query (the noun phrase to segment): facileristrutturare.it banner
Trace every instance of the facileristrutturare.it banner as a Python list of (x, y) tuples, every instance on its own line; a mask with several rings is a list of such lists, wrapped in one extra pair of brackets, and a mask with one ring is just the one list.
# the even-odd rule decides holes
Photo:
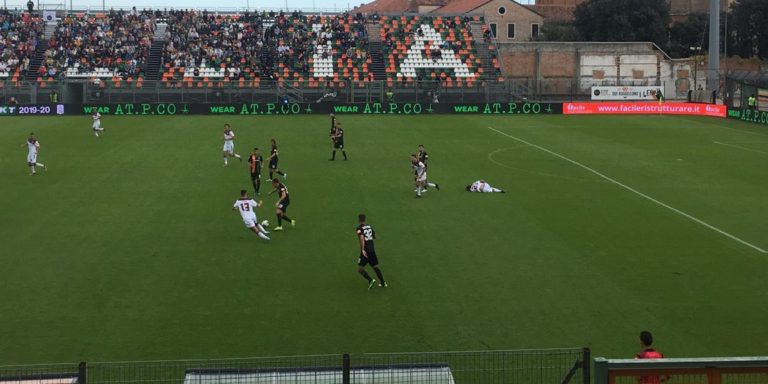
[(581, 102), (577, 103), (564, 103), (563, 108), (563, 114), (570, 115), (684, 115), (703, 116), (725, 118), (727, 114), (727, 108), (722, 105), (703, 104), (693, 103), (667, 103), (661, 104), (654, 102), (616, 102), (598, 103)]

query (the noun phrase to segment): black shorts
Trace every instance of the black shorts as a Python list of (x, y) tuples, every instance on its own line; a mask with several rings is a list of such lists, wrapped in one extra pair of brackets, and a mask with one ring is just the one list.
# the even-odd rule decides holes
[(276, 160), (272, 160), (274, 161), (270, 161), (269, 166), (269, 168), (273, 170), (278, 168), (278, 161)]
[(367, 257), (363, 256), (362, 254), (359, 256), (358, 265), (361, 266), (371, 265), (373, 268), (373, 266), (377, 266), (379, 263), (375, 251), (366, 251), (367, 255)]
[(337, 149), (344, 149), (344, 142), (342, 141), (335, 141), (334, 144), (334, 148)]
[(283, 202), (277, 207), (284, 213), (288, 212), (287, 211), (287, 209), (290, 204), (290, 200), (288, 200)]
[(255, 181), (260, 180), (261, 174), (259, 173), (250, 173), (250, 174), (252, 181)]

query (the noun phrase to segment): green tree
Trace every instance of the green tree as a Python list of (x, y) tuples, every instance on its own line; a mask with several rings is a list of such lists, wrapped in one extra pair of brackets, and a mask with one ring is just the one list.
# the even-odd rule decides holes
[(551, 21), (544, 24), (542, 28), (542, 32), (539, 40), (544, 41), (569, 42), (572, 41), (581, 41), (582, 39), (579, 32), (573, 24), (573, 23), (561, 21)]
[(768, 1), (764, 0), (740, 0), (732, 5), (731, 14), (728, 25), (729, 30), (729, 34), (732, 34), (732, 42), (728, 49), (730, 55), (737, 55), (745, 58), (758, 57), (762, 59), (768, 59), (768, 26), (765, 25), (768, 21)]
[(668, 39), (668, 28), (670, 19), (669, 8), (666, 0), (589, 0), (576, 7), (574, 25), (584, 39), (588, 41), (618, 41), (622, 42), (637, 41), (651, 41), (662, 47), (666, 47)]
[(683, 21), (675, 23), (670, 29), (670, 37), (669, 54), (675, 58), (688, 57), (695, 53), (690, 50), (691, 47), (701, 47), (701, 52), (708, 51), (709, 25), (708, 21), (709, 15), (704, 13), (696, 13), (691, 15)]

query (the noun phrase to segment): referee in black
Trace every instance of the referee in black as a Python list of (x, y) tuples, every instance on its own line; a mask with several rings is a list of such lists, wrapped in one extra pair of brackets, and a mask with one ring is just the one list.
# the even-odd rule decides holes
[(385, 281), (382, 273), (378, 266), (378, 261), (374, 246), (375, 232), (371, 226), (366, 223), (366, 214), (359, 214), (358, 218), (359, 224), (356, 230), (360, 247), (360, 253), (357, 270), (368, 282), (369, 291), (374, 285), (376, 281), (369, 275), (365, 269), (365, 265), (371, 265), (378, 278), (380, 287), (388, 287)]

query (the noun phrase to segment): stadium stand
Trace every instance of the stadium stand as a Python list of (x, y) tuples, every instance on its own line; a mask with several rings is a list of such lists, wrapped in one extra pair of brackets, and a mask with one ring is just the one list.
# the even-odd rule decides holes
[(340, 89), (348, 86), (363, 87), (370, 81), (385, 81), (388, 87), (413, 86), (418, 80), (434, 81), (444, 88), (474, 86), (476, 82), (500, 79), (500, 69), (493, 44), (483, 40), (487, 29), (480, 16), (451, 16), (385, 15), (365, 16), (361, 14), (307, 15), (300, 12), (222, 14), (190, 10), (168, 11), (138, 11), (134, 10), (92, 14), (78, 13), (63, 15), (54, 27), (26, 14), (2, 14), (0, 21), (0, 51), (3, 59), (0, 65), (0, 79), (24, 77), (41, 85), (60, 78), (91, 80), (102, 86), (120, 87), (123, 82), (141, 87), (144, 78), (158, 79), (163, 88), (197, 88), (220, 87), (261, 88), (264, 82), (300, 88)]
[(34, 55), (38, 42), (43, 35), (44, 23), (40, 17), (35, 16), (31, 16), (27, 13), (11, 13), (5, 10), (0, 10), (0, 81), (11, 79), (14, 83), (25, 76), (30, 67), (30, 63)]
[(275, 80), (279, 82), (290, 82), (295, 86), (317, 87), (321, 80), (362, 79), (364, 74), (367, 43), (364, 21), (347, 14), (332, 16), (306, 16), (300, 13), (287, 14), (245, 13), (241, 15), (215, 15), (204, 12), (189, 11), (185, 12), (171, 12), (166, 31), (163, 63), (165, 70), (161, 81), (168, 87), (178, 86), (180, 80), (188, 87), (210, 86), (214, 82), (228, 82), (237, 81), (239, 86), (258, 86), (261, 80)]
[(500, 71), (494, 48), (490, 45), (490, 53), (494, 55), (492, 68), (484, 68), (483, 62), (477, 55), (477, 51), (473, 43), (474, 38), (470, 28), (470, 21), (483, 22), (478, 15), (473, 18), (454, 16), (443, 17), (439, 16), (405, 16), (393, 17), (381, 16), (380, 38), (384, 43), (383, 49), (385, 56), (388, 85), (392, 86), (395, 80), (410, 83), (416, 80), (439, 80), (449, 87), (466, 85), (472, 86), (476, 80), (496, 79), (500, 78)]
[(114, 11), (107, 14), (86, 15), (82, 14), (68, 15), (60, 20), (47, 44), (43, 61), (38, 71), (38, 81), (56, 77), (61, 71), (69, 78), (102, 78), (118, 80), (123, 79), (135, 79), (140, 77), (147, 61), (156, 23), (152, 13), (144, 13), (120, 11)]

